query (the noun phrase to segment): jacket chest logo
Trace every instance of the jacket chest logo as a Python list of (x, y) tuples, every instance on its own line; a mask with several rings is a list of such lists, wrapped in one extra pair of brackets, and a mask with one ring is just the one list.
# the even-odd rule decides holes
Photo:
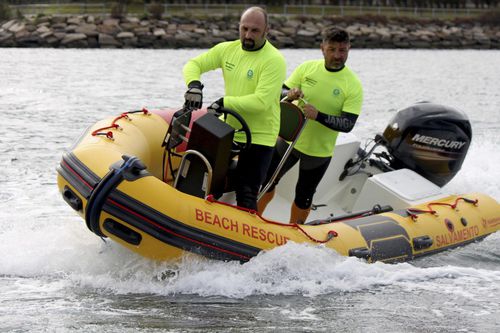
[(252, 69), (249, 69), (247, 72), (247, 79), (252, 79), (254, 75), (254, 73)]

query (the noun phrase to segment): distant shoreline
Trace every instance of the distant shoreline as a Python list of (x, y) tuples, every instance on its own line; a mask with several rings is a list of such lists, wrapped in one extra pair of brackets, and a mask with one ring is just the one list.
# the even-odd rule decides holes
[[(169, 17), (162, 20), (141, 20), (135, 17), (126, 17), (119, 19), (89, 15), (69, 16), (41, 16), (0, 22), (0, 47), (92, 48), (208, 48), (219, 42), (238, 38), (238, 19), (233, 16), (215, 15), (203, 18)], [(461, 22), (412, 20), (391, 20), (374, 17), (370, 20), (351, 22), (341, 17), (306, 17), (272, 16), (269, 38), (274, 45), (280, 48), (318, 48), (321, 36), (321, 31), (325, 26), (333, 24), (346, 28), (351, 34), (353, 48), (416, 49), (500, 49), (500, 31), (498, 27), (467, 20)]]

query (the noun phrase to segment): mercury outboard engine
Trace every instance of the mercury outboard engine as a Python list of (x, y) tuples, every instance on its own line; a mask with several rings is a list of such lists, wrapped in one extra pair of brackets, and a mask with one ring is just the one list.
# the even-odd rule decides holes
[(468, 117), (462, 112), (450, 107), (426, 102), (421, 102), (401, 110), (396, 114), (384, 131), (383, 136), (388, 151), (392, 157), (390, 164), (394, 169), (409, 168), (441, 187), (448, 183), (459, 171), (464, 160), (470, 144), (472, 136), (471, 126)]

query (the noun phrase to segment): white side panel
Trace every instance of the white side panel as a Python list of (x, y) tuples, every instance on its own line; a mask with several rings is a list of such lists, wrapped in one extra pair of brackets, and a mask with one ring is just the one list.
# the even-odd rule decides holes
[(406, 169), (401, 169), (390, 172), (378, 174), (371, 177), (367, 180), (359, 196), (353, 209), (355, 211), (368, 208), (376, 204), (385, 205), (390, 205), (395, 209), (401, 209), (427, 201), (445, 197), (448, 196), (441, 191), (438, 186), (424, 178), (412, 170)]

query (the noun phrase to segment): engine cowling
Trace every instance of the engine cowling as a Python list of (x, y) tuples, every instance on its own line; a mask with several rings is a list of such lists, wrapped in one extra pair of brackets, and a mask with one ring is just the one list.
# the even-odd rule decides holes
[(441, 187), (448, 183), (460, 170), (471, 142), (472, 132), (470, 121), (464, 112), (447, 106), (426, 102), (422, 102), (398, 111), (384, 131), (383, 136), (388, 152), (392, 156), (391, 165), (394, 169), (409, 168)]

